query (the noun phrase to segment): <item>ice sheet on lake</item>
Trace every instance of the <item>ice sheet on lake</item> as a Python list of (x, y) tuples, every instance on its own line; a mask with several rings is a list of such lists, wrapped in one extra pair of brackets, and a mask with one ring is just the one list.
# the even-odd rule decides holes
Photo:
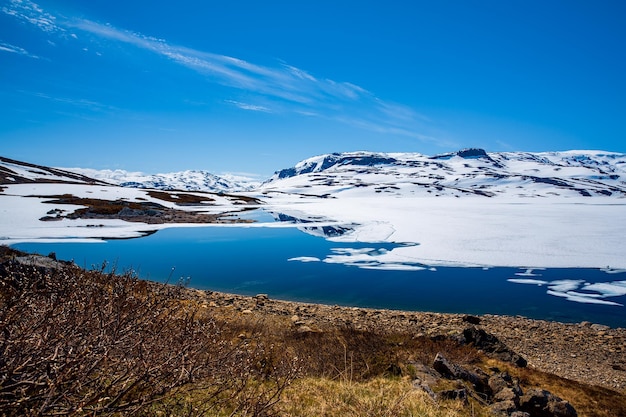
[(620, 220), (626, 217), (626, 204), (615, 200), (607, 204), (581, 198), (532, 199), (524, 200), (501, 197), (497, 199), (440, 197), (436, 198), (380, 195), (372, 196), (366, 191), (353, 190), (349, 195), (341, 195), (334, 198), (323, 198), (282, 195), (268, 200), (265, 209), (315, 221), (335, 222), (339, 225), (350, 225), (350, 230), (340, 235), (326, 238), (333, 241), (371, 243), (382, 242), (403, 244), (377, 257), (379, 263), (466, 267), (524, 267), (528, 274), (540, 274), (537, 270), (544, 268), (597, 268), (626, 269), (626, 223)]
[(623, 304), (617, 302), (606, 300), (606, 298), (613, 297), (617, 297), (626, 295), (626, 281), (617, 281), (601, 283), (588, 283), (583, 280), (562, 280), (548, 281), (533, 279), (513, 278), (507, 280), (511, 283), (544, 286), (548, 287), (546, 293), (550, 295), (564, 298), (570, 301), (591, 304), (597, 304), (617, 306), (623, 306)]
[(391, 252), (385, 248), (365, 247), (367, 248), (333, 248), (328, 256), (324, 259), (324, 263), (339, 264), (358, 267), (364, 269), (390, 270), (401, 271), (419, 271), (427, 269), (424, 265), (407, 260), (390, 261), (386, 256)]

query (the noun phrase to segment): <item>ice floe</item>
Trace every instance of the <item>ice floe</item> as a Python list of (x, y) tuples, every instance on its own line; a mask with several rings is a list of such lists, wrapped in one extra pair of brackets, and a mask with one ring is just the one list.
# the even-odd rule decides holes
[(304, 256), (300, 256), (302, 257), (297, 257), (289, 258), (288, 261), (297, 261), (306, 263), (311, 262), (321, 262), (321, 259), (320, 259), (316, 257)]
[(626, 295), (626, 281), (618, 281), (599, 283), (588, 283), (583, 280), (562, 280), (548, 281), (533, 279), (512, 278), (507, 280), (511, 283), (544, 286), (548, 287), (546, 293), (553, 296), (561, 297), (574, 302), (593, 304), (599, 304), (617, 306), (623, 306), (623, 304), (617, 302), (606, 300), (606, 298), (623, 296)]

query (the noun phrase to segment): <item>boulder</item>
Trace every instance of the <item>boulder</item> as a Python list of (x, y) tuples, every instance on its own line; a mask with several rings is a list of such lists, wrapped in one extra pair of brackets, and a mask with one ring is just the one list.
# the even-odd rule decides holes
[(532, 389), (520, 398), (519, 409), (521, 411), (529, 413), (532, 417), (577, 417), (577, 413), (571, 404), (546, 390), (536, 389)]
[(489, 409), (492, 414), (496, 416), (510, 416), (514, 412), (518, 411), (517, 405), (512, 401), (501, 401), (503, 402), (498, 402), (491, 405)]
[(469, 327), (464, 330), (460, 339), (466, 343), (471, 344), (493, 357), (508, 362), (512, 363), (519, 367), (526, 367), (527, 361), (509, 348), (495, 336), (475, 327)]
[(476, 391), (481, 393), (491, 395), (491, 390), (488, 384), (488, 378), (486, 375), (471, 371), (470, 371), (459, 365), (450, 362), (440, 353), (438, 353), (433, 363), (433, 368), (443, 376), (450, 379), (459, 379), (471, 383)]
[(471, 315), (466, 315), (462, 317), (462, 319), (463, 321), (474, 325), (479, 325), (481, 320), (479, 319), (481, 318)]
[(493, 400), (494, 402), (509, 401), (513, 401), (516, 405), (519, 404), (520, 395), (512, 388), (507, 387), (501, 390), (494, 395)]
[(512, 382), (512, 379), (508, 373), (504, 372), (505, 373), (501, 373), (493, 375), (489, 378), (488, 383), (493, 393), (495, 394), (499, 392), (503, 389), (509, 387)]
[[(488, 379), (488, 384), (493, 394), (496, 401), (502, 401), (498, 400), (498, 396), (502, 391), (508, 391), (500, 396), (508, 397), (512, 394), (515, 398), (516, 404), (519, 397), (523, 396), (523, 392), (518, 382), (511, 377), (506, 371), (502, 373), (494, 374)], [(508, 399), (513, 399), (511, 398), (505, 398)]]

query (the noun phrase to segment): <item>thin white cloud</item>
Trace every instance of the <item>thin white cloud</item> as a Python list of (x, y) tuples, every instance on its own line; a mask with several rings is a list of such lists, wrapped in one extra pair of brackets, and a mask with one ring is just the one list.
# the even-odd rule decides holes
[(248, 103), (245, 103), (233, 100), (224, 100), (228, 103), (234, 105), (239, 108), (245, 110), (264, 112), (271, 112), (271, 110), (267, 107), (260, 105), (256, 105)]
[[(79, 38), (85, 41), (90, 37), (124, 43), (159, 55), (207, 77), (209, 81), (233, 88), (254, 99), (245, 101), (231, 100), (224, 101), (245, 110), (272, 113), (283, 113), (287, 112), (339, 121), (359, 128), (391, 135), (402, 136), (425, 142), (448, 145), (437, 138), (424, 132), (430, 130), (426, 124), (431, 120), (408, 107), (383, 101), (367, 90), (353, 83), (336, 81), (317, 77), (302, 69), (283, 63), (273, 66), (258, 65), (235, 57), (211, 53), (169, 43), (165, 40), (95, 22), (87, 19), (56, 16), (29, 0), (12, 0), (2, 8), (2, 12), (34, 25), (44, 32), (66, 37)], [(78, 36), (76, 32), (82, 32), (91, 36)]]
[(118, 108), (92, 100), (81, 98), (75, 98), (52, 96), (44, 93), (19, 90), (19, 93), (62, 104), (85, 109), (97, 112), (120, 112)]
[(57, 18), (53, 15), (44, 11), (40, 6), (33, 2), (28, 0), (10, 0), (8, 5), (3, 6), (1, 10), (6, 14), (14, 17), (20, 20), (34, 25), (43, 31), (48, 33), (59, 32), (63, 32), (66, 30), (57, 24)]
[(6, 43), (0, 42), (0, 51), (12, 53), (25, 56), (36, 59), (37, 59), (41, 58), (37, 56), (30, 53), (24, 49), (20, 47)]

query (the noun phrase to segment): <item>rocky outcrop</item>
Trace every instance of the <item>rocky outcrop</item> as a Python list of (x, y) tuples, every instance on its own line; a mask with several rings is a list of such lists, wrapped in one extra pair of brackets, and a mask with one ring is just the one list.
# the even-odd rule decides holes
[(517, 353), (513, 351), (495, 336), (486, 332), (485, 330), (474, 327), (470, 327), (465, 329), (459, 339), (461, 343), (473, 345), (475, 347), (483, 351), (490, 356), (506, 362), (510, 362), (519, 367), (527, 367), (527, 361)]
[(462, 380), (471, 384), (473, 390), (479, 393), (487, 395), (491, 395), (491, 390), (488, 384), (488, 376), (478, 370), (471, 371), (459, 365), (450, 362), (440, 353), (438, 353), (433, 363), (433, 368), (441, 374), (445, 378)]
[[(450, 361), (438, 352), (433, 363), (433, 368), (444, 378), (458, 380), (465, 387), (446, 390), (435, 393), (435, 398), (440, 399), (467, 401), (469, 397), (476, 398), (483, 402), (490, 404), (490, 411), (494, 416), (531, 417), (577, 417), (577, 412), (570, 403), (543, 389), (531, 389), (524, 393), (518, 381), (505, 372), (494, 369), (494, 373), (490, 376), (478, 369), (472, 371)], [(425, 390), (423, 381), (419, 386)]]
[(538, 389), (529, 390), (529, 391), (519, 399), (520, 403), (519, 408), (521, 411), (529, 413), (532, 417), (576, 417), (577, 414), (573, 406), (568, 402), (545, 390)]

